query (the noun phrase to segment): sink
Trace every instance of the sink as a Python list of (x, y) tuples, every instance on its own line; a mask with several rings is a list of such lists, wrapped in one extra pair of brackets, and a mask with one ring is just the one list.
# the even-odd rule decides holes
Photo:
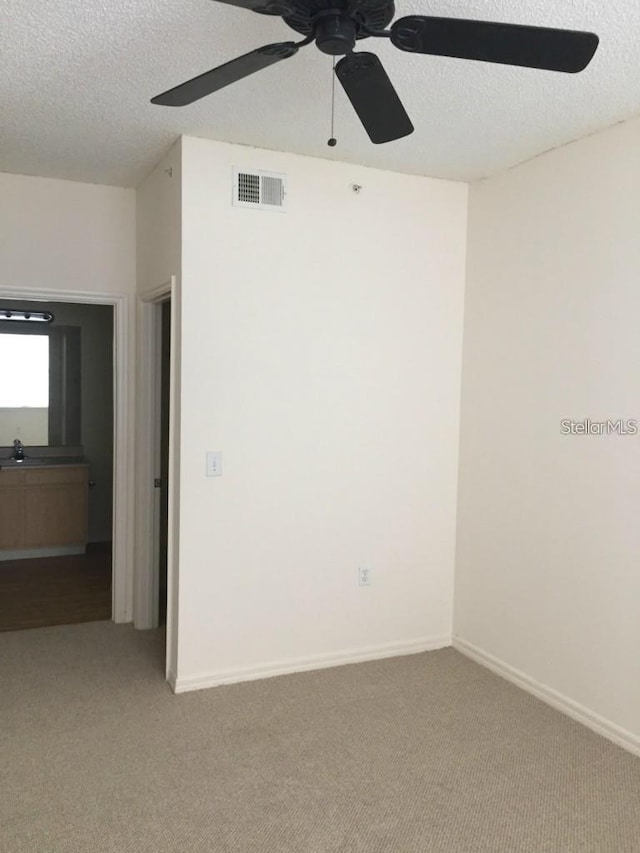
[(20, 462), (14, 459), (4, 459), (0, 460), (0, 467), (22, 468), (23, 467), (36, 467), (45, 465), (46, 463), (43, 459), (34, 457), (28, 457)]
[(31, 467), (48, 467), (66, 465), (73, 465), (82, 464), (85, 460), (81, 457), (33, 457), (27, 456), (24, 460), (20, 461), (10, 458), (0, 459), (0, 468), (6, 468), (17, 469)]

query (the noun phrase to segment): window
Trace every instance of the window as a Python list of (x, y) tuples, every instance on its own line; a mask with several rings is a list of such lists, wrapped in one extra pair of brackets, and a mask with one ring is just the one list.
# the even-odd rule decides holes
[(0, 334), (0, 408), (49, 408), (49, 339), (47, 335), (7, 334)]

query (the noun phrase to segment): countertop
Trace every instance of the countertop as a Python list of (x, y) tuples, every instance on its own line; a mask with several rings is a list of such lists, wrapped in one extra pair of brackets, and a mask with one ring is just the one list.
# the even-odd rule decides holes
[(82, 457), (28, 457), (23, 461), (18, 461), (11, 459), (0, 459), (0, 469), (15, 470), (41, 468), (54, 468), (76, 466), (88, 466), (89, 463)]

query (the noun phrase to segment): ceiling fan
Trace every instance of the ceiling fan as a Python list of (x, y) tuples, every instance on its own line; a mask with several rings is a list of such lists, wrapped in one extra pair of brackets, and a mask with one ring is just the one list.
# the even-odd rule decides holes
[(152, 103), (167, 106), (185, 106), (270, 65), (294, 56), (299, 49), (315, 41), (318, 48), (326, 54), (344, 57), (335, 65), (335, 73), (372, 142), (378, 144), (401, 138), (413, 132), (413, 125), (378, 57), (370, 52), (354, 52), (356, 41), (366, 38), (388, 38), (395, 47), (407, 52), (443, 56), (572, 73), (582, 71), (592, 59), (599, 42), (597, 35), (588, 32), (450, 18), (411, 15), (394, 21), (395, 9), (394, 0), (216, 0), (262, 14), (282, 17), (285, 23), (305, 37), (299, 42), (288, 41), (263, 46), (200, 75), (153, 98)]

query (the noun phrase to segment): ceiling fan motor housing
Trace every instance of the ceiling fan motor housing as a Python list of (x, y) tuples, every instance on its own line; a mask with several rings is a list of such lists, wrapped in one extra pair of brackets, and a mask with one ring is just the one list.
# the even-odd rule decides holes
[(347, 16), (339, 14), (328, 14), (320, 17), (317, 22), (314, 33), (317, 47), (323, 52), (330, 55), (345, 55), (354, 49), (356, 40), (357, 30), (355, 21)]
[(294, 13), (283, 17), (285, 22), (295, 30), (305, 36), (313, 36), (319, 49), (328, 55), (346, 55), (353, 50), (357, 39), (368, 37), (368, 31), (381, 31), (391, 22), (395, 14), (394, 0), (296, 0)]

